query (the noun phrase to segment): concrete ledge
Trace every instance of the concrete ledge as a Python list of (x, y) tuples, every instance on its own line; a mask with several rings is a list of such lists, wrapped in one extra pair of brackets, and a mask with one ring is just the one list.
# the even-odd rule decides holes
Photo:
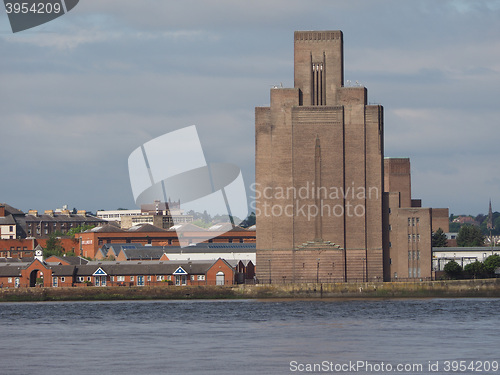
[(481, 280), (432, 281), (423, 282), (353, 283), (342, 283), (318, 284), (314, 283), (292, 284), (216, 286), (208, 286), (114, 287), (62, 288), (32, 288), (0, 289), (0, 302), (33, 301), (109, 300), (194, 299), (254, 299), (277, 298), (419, 298), (500, 297), (500, 279), (483, 279)]

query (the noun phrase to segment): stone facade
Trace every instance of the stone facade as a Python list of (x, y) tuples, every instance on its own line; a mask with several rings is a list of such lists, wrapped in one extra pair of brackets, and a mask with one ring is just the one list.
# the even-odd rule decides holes
[(384, 163), (384, 237), (384, 280), (393, 281), (412, 279), (429, 279), (433, 278), (432, 269), (432, 232), (440, 228), (445, 232), (449, 231), (448, 208), (421, 208), (421, 200), (411, 198), (411, 170), (409, 158), (385, 158)]
[(297, 280), (298, 263), (304, 275), (318, 275), (321, 269), (330, 269), (331, 277), (346, 280), (381, 280), (383, 276), (382, 203), (383, 187), (383, 108), (378, 105), (367, 105), (367, 90), (363, 87), (343, 87), (343, 37), (340, 31), (295, 32), (294, 88), (271, 88), (270, 106), (256, 108), (256, 171), (257, 266), (259, 280)]

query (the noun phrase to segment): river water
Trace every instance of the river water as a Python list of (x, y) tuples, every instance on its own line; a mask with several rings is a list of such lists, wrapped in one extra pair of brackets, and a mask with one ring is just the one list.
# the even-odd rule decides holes
[(341, 373), (449, 374), (460, 373), (500, 374), (496, 365), (500, 360), (500, 299), (418, 299), (414, 300), (264, 300), (80, 302), (0, 303), (0, 374), (250, 374)]

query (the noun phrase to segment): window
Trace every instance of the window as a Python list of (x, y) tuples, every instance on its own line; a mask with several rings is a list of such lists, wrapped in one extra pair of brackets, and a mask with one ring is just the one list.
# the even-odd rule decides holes
[(110, 276), (110, 281), (114, 282), (112, 281), (114, 281), (114, 276)]
[(13, 226), (10, 226), (9, 229), (10, 232), (14, 231), (13, 230)]
[(408, 226), (412, 225), (411, 224), (411, 218), (408, 218)]
[(164, 276), (162, 275), (157, 275), (156, 277), (156, 281), (162, 281), (164, 280)]
[(91, 281), (91, 277), (89, 275), (87, 278), (87, 281)]
[(194, 281), (195, 279), (195, 275), (191, 275), (190, 277), (191, 281)]
[(197, 275), (197, 280), (201, 281), (205, 280), (205, 275)]
[(83, 282), (84, 281), (84, 277), (83, 276), (79, 276), (78, 278), (78, 282)]
[(130, 276), (130, 281), (133, 282), (134, 280), (134, 276)]
[(61, 277), (61, 282), (65, 282), (65, 277)]
[(9, 277), (8, 279), (8, 283), (12, 283), (12, 277)]
[(151, 281), (151, 276), (147, 276), (147, 281)]
[(142, 276), (137, 276), (137, 285), (140, 286), (144, 286), (144, 276), (140, 275)]
[(124, 282), (125, 280), (125, 276), (117, 276), (117, 281), (120, 282)]

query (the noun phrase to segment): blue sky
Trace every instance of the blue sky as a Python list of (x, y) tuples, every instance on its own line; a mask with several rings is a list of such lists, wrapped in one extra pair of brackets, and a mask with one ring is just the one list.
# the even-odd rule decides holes
[(293, 30), (342, 30), (344, 34), (345, 79), (360, 82), (368, 88), (369, 102), (383, 104), (385, 111), (385, 156), (411, 157), (413, 197), (423, 199), (423, 206), (450, 207), (450, 213), (485, 214), (491, 197), (494, 210), (500, 210), (499, 141), (500, 133), (500, 1), (383, 1), (281, 0), (271, 1), (199, 0), (177, 1), (81, 0), (77, 7), (66, 15), (36, 28), (12, 34), (5, 11), (0, 12), (0, 125), (1, 132), (0, 200), (22, 209), (54, 209), (64, 205), (91, 210), (135, 207), (128, 175), (127, 160), (130, 153), (148, 140), (186, 126), (197, 125), (207, 160), (215, 162), (232, 162), (240, 166), (247, 186), (254, 182), (254, 107), (269, 105), (269, 89), (276, 84), (293, 87)]

